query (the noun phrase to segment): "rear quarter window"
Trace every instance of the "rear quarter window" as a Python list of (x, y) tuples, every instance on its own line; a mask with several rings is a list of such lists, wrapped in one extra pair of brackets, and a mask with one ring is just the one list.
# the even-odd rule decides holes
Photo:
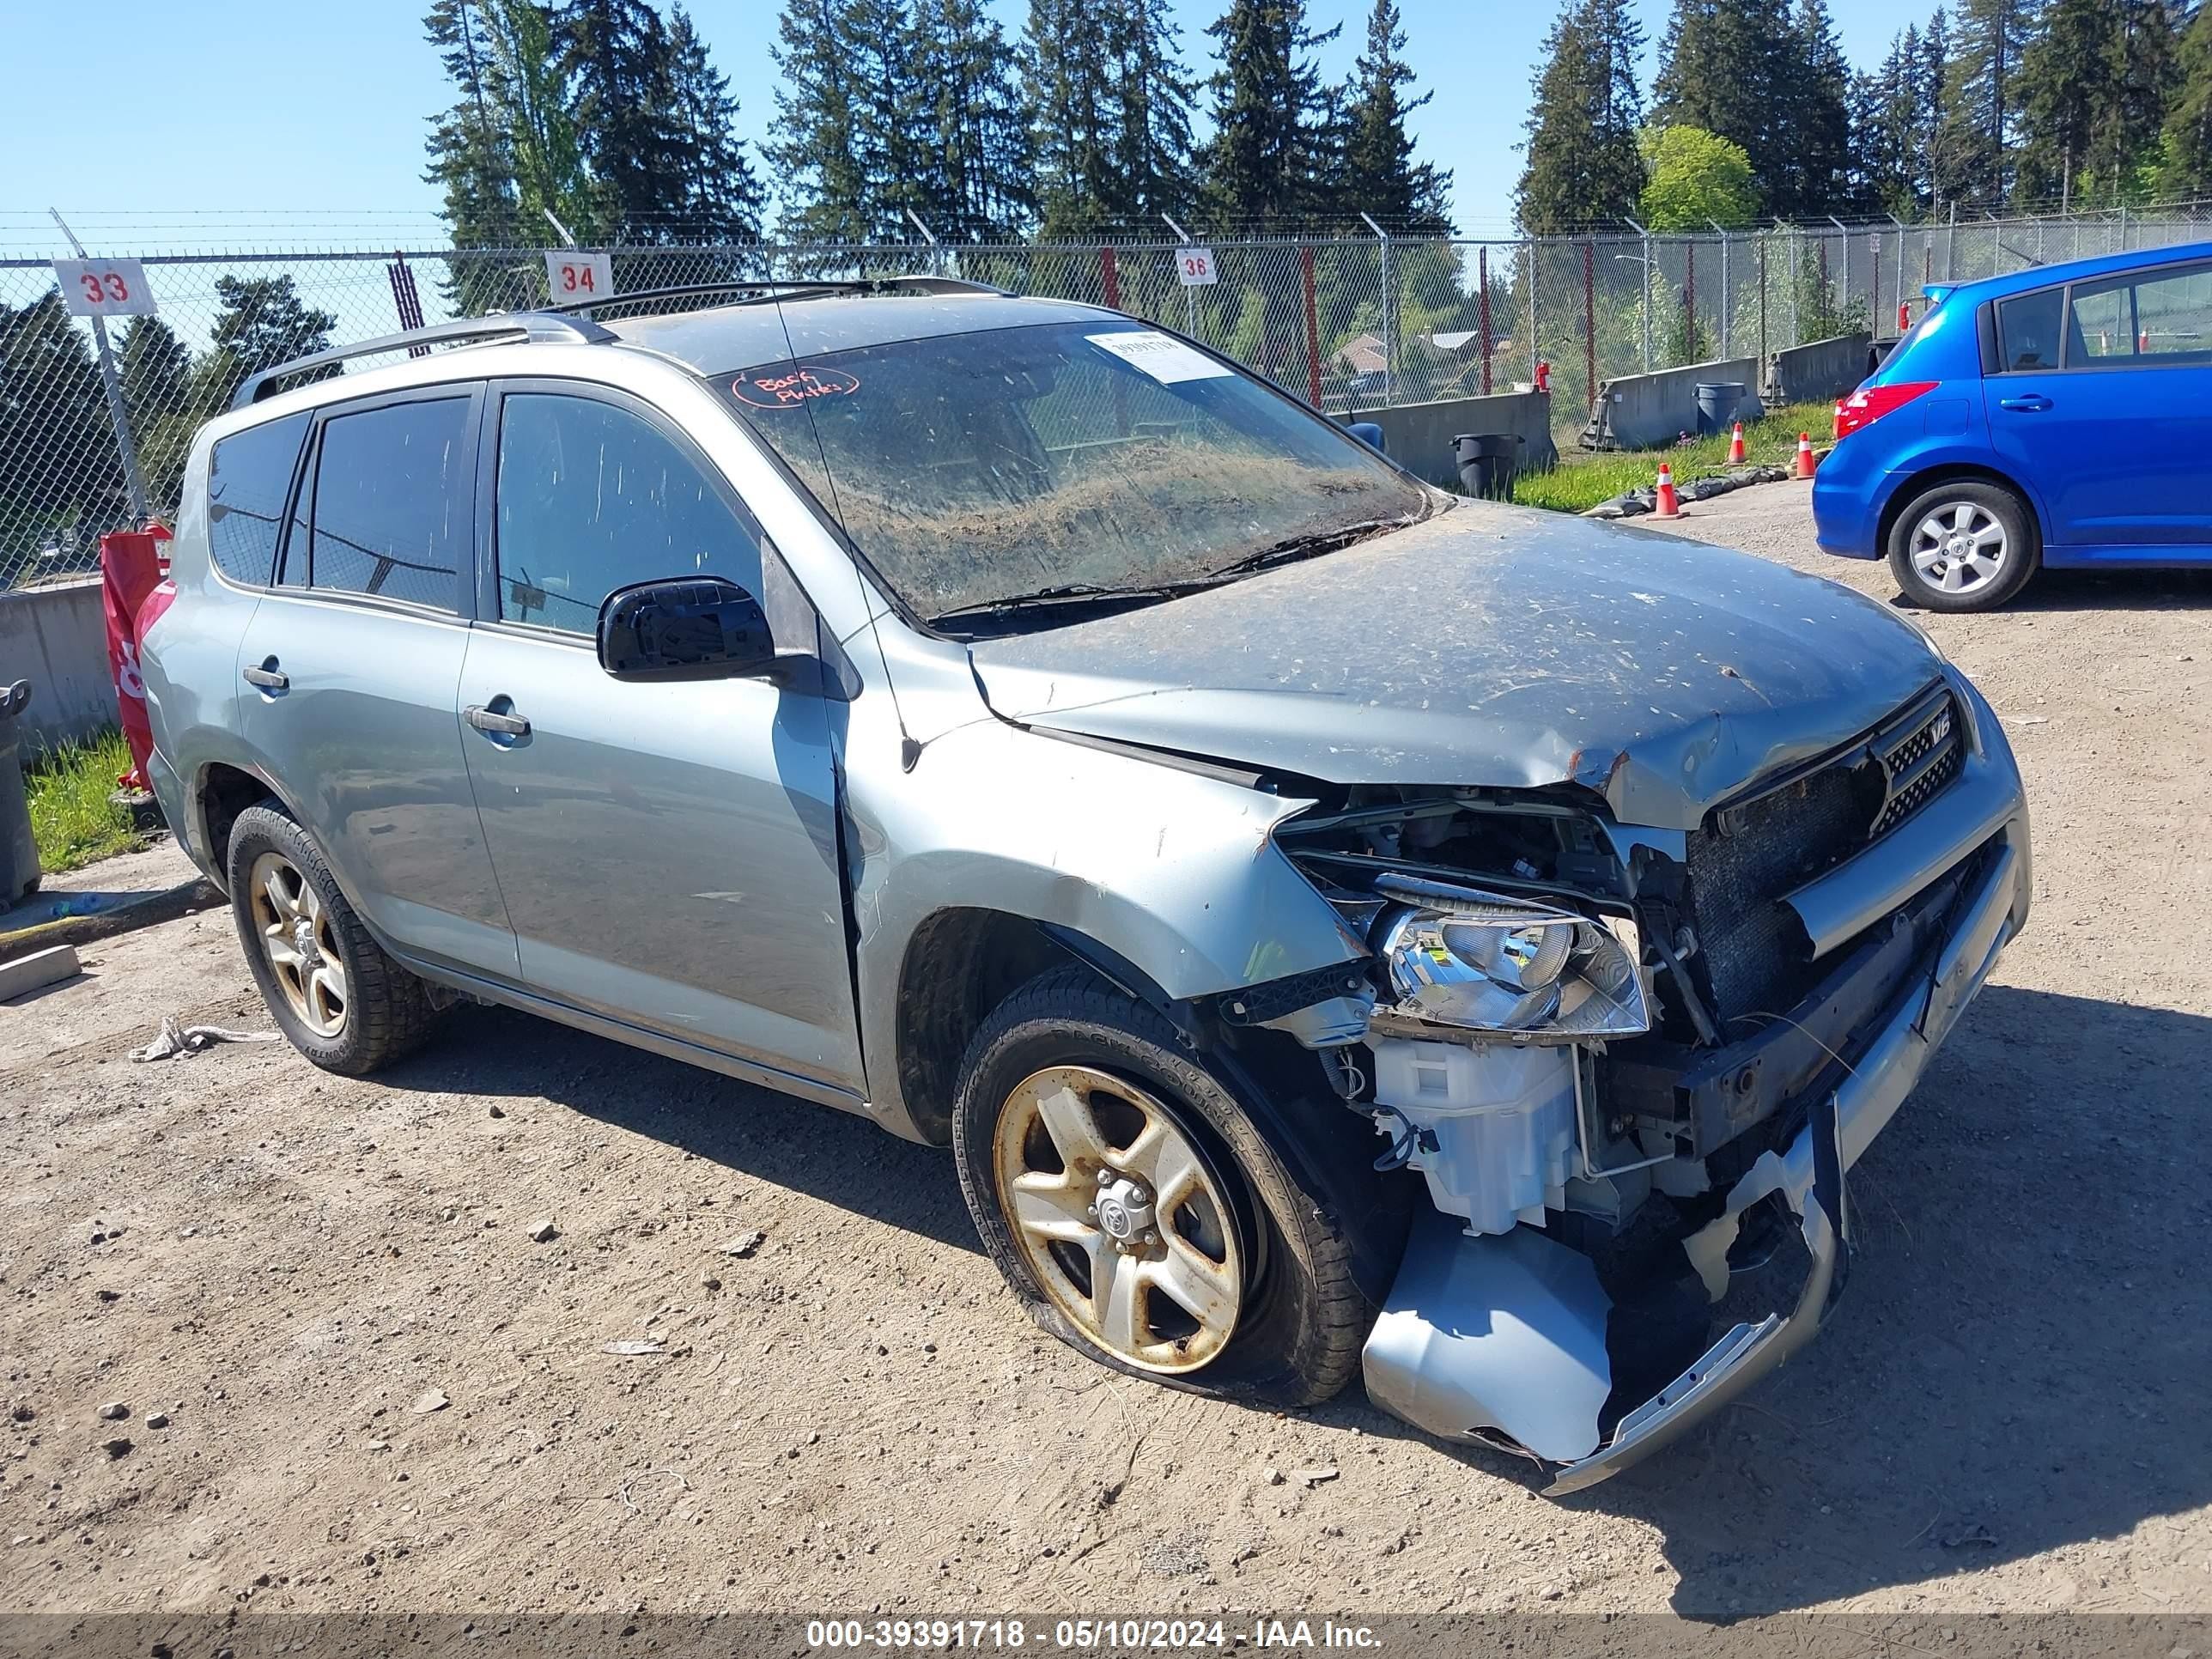
[(2065, 307), (2065, 290), (2052, 289), (1999, 301), (1996, 308), (2000, 372), (2055, 370), (2060, 367), (2062, 331)]
[(270, 581), (284, 508), (309, 418), (304, 412), (256, 426), (217, 441), (211, 448), (208, 485), (210, 555), (222, 574), (238, 583), (264, 586)]

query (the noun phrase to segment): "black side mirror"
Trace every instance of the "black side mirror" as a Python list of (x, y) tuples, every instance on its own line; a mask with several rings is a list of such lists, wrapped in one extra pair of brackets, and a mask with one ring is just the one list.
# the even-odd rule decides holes
[(762, 605), (739, 586), (724, 578), (708, 576), (648, 581), (617, 590), (604, 601), (599, 616), (597, 640), (599, 664), (609, 675), (624, 680), (681, 680), (740, 678), (769, 673), (778, 665), (776, 653)]

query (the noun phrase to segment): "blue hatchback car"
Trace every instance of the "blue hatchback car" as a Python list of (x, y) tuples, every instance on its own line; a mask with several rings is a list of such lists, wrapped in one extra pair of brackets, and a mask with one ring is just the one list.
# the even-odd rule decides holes
[(1832, 554), (1866, 559), (1887, 556), (1905, 596), (1925, 608), (1955, 612), (1993, 608), (2013, 598), (2039, 567), (2212, 563), (2212, 242), (2043, 266), (1943, 290), (1872, 377), (1837, 408), (1836, 446), (1817, 471), (1812, 498), (1819, 545)]

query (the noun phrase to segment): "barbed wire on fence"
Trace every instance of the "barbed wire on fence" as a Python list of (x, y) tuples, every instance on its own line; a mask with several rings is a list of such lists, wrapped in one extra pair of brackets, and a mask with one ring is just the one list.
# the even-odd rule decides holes
[[(1930, 284), (1968, 281), (2039, 264), (2199, 239), (2206, 222), (2193, 210), (1917, 224), (1886, 223), (1642, 235), (1616, 231), (1562, 238), (1266, 237), (1212, 242), (1212, 283), (1187, 288), (1178, 244), (1165, 239), (993, 246), (629, 245), (609, 249), (618, 289), (761, 280), (938, 274), (986, 282), (1016, 293), (1106, 305), (1193, 336), (1333, 414), (1515, 389), (1549, 363), (1557, 424), (1576, 428), (1606, 379), (1651, 368), (1751, 358), (1844, 331), (1896, 332), (1899, 308)], [(292, 357), (428, 322), (548, 303), (544, 246), (413, 247), (400, 244), (246, 252), (202, 248), (139, 252), (158, 313), (122, 321), (112, 333), (126, 428), (153, 510), (173, 515), (191, 437), (252, 374)], [(66, 314), (49, 258), (0, 257), (0, 589), (92, 568), (100, 533), (131, 521), (129, 471), (85, 320)], [(117, 252), (106, 225), (88, 233)]]

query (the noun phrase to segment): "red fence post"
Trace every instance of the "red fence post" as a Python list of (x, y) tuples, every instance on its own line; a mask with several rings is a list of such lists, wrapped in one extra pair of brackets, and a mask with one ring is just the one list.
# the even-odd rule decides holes
[(1103, 246), (1099, 252), (1103, 303), (1109, 308), (1120, 309), (1118, 276), (1115, 252), (1112, 246)]
[(1593, 239), (1585, 241), (1583, 265), (1585, 309), (1584, 321), (1586, 386), (1586, 408), (1595, 410), (1596, 392), (1595, 331), (1595, 243)]
[(1308, 369), (1310, 403), (1318, 411), (1322, 404), (1322, 376), (1319, 351), (1314, 252), (1310, 245), (1301, 245), (1300, 249), (1304, 321)]
[(1480, 345), (1481, 359), (1481, 389), (1484, 395), (1489, 395), (1492, 390), (1492, 340), (1491, 297), (1487, 277), (1486, 246), (1478, 249), (1480, 310)]

